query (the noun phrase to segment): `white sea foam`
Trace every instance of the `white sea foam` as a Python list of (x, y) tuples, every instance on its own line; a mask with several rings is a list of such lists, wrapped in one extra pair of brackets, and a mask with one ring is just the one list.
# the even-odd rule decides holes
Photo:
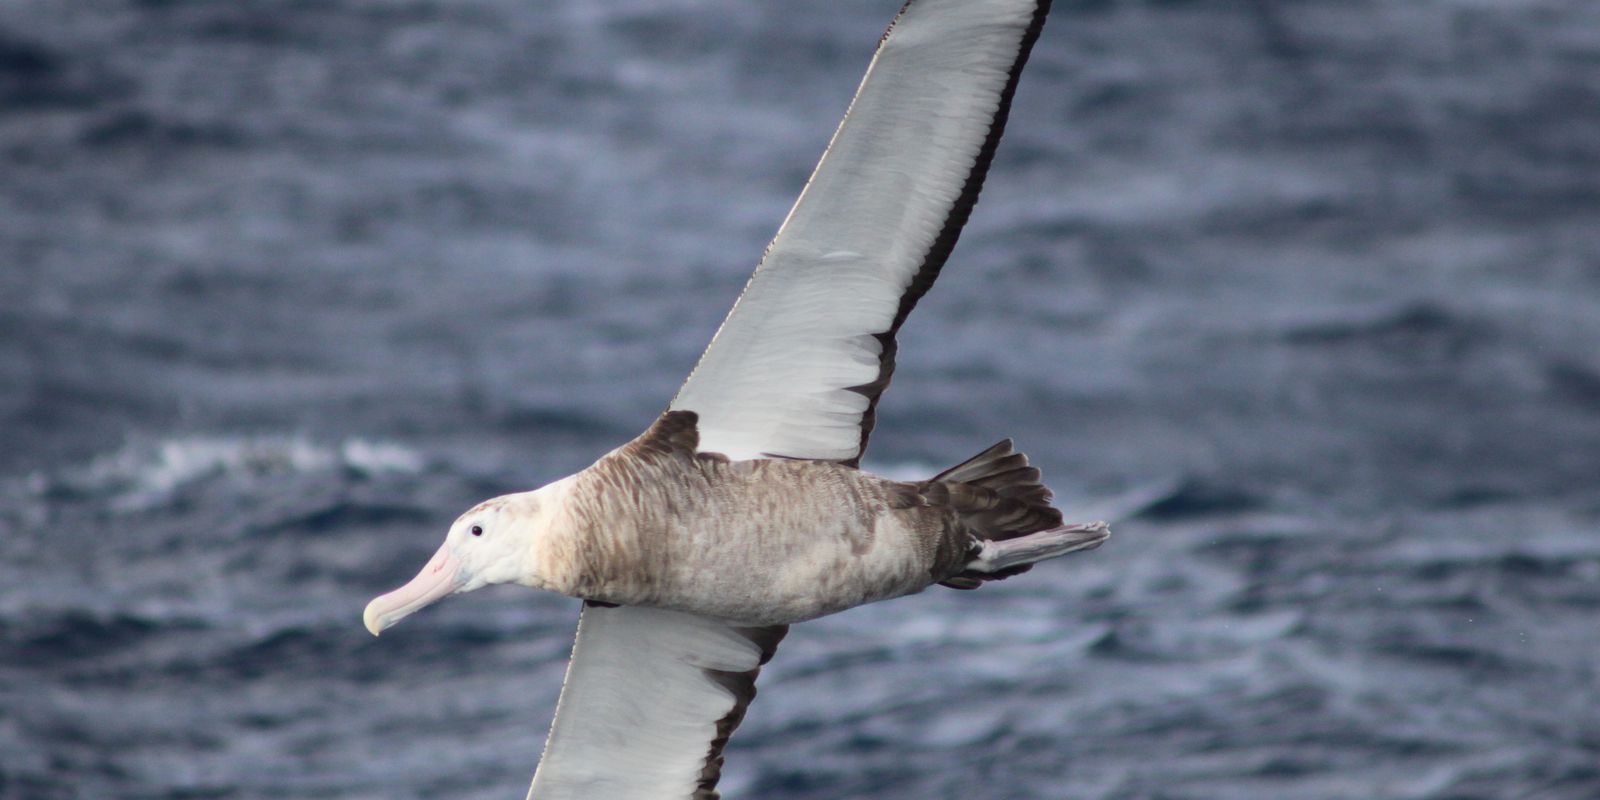
[(245, 480), (267, 476), (340, 471), (352, 471), (363, 475), (414, 474), (423, 470), (426, 460), (416, 451), (396, 443), (354, 438), (332, 443), (318, 442), (301, 435), (265, 435), (261, 436), (185, 436), (151, 443), (135, 443), (91, 460), (87, 465), (57, 476), (34, 476), (29, 485), (36, 493), (58, 488), (105, 497), (115, 511), (128, 512), (147, 509), (163, 503), (175, 492), (203, 480), (226, 477)]

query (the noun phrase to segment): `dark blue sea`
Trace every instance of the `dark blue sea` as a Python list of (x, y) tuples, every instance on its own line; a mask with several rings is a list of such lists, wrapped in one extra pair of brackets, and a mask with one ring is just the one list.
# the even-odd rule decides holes
[[(983, 198), (942, 279), (909, 322), (866, 466), (900, 476), (928, 474), (1009, 435), (1043, 467), (1069, 519), (1117, 519), (1109, 544), (971, 594), (939, 590), (797, 626), (763, 676), (760, 697), (729, 750), (723, 790), (732, 799), (932, 798), (1594, 800), (1600, 789), (1600, 5), (1586, 0), (1060, 0), (1033, 55)], [(458, 513), (479, 499), (561, 478), (642, 429), (662, 410), (739, 290), (814, 164), (900, 0), (233, 0), (6, 0), (0, 4), (0, 798), (521, 798), (536, 766), (579, 610), (575, 601), (509, 587), (448, 600), (375, 640), (360, 623), (364, 602), (415, 573)]]

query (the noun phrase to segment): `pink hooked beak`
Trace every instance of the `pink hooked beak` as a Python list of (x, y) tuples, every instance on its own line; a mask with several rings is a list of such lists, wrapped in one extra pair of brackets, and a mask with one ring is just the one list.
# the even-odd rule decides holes
[(454, 592), (464, 582), (457, 580), (460, 564), (447, 543), (439, 549), (417, 576), (403, 586), (376, 598), (367, 605), (363, 619), (368, 630), (375, 636), (416, 611)]

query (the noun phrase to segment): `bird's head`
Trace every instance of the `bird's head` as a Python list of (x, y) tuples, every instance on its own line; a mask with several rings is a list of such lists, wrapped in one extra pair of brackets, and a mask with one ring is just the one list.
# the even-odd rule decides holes
[(377, 635), (400, 620), (448, 595), (471, 591), (489, 585), (527, 580), (536, 538), (543, 526), (542, 499), (539, 491), (497, 497), (479, 504), (462, 515), (452, 524), (443, 544), (418, 574), (408, 583), (371, 601), (364, 611), (364, 624), (372, 634)]

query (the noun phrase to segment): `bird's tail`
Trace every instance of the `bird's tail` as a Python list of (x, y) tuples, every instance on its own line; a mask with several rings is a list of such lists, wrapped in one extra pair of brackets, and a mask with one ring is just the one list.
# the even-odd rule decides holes
[(1041, 474), (1007, 439), (918, 485), (917, 490), (930, 504), (952, 508), (981, 544), (963, 571), (939, 582), (943, 585), (963, 589), (977, 588), (983, 581), (1002, 579), (1028, 570), (1035, 562), (1099, 546), (1110, 534), (1105, 522), (1065, 526), (1060, 511), (1049, 505), (1053, 493), (1040, 482)]

